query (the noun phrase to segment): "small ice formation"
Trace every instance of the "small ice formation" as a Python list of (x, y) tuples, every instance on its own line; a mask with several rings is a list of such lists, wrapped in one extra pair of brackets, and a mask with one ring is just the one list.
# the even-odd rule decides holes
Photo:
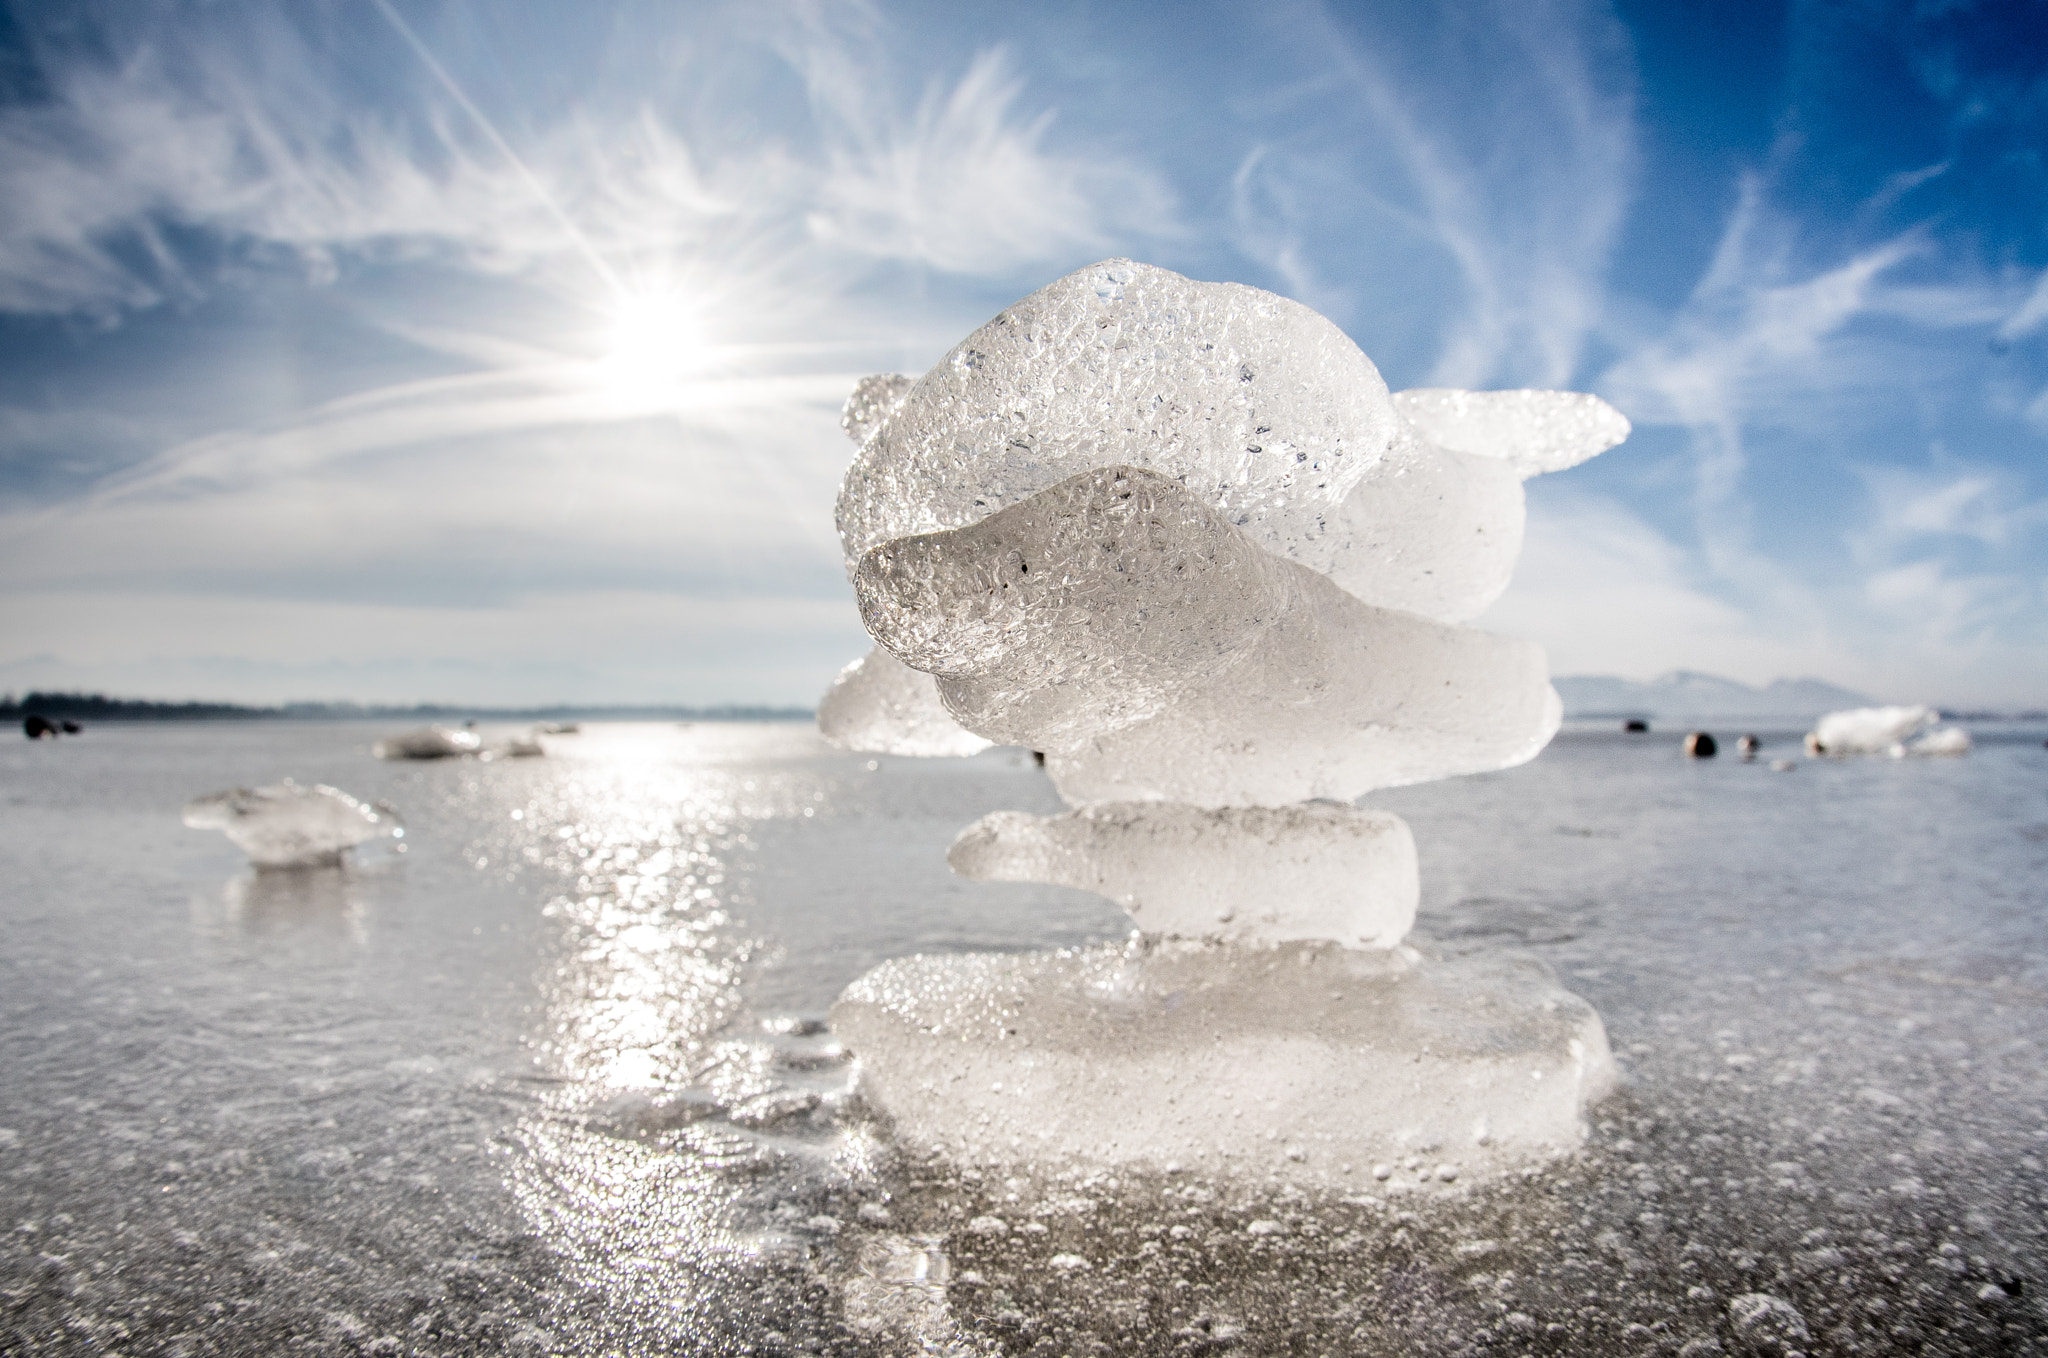
[(1413, 838), (1405, 822), (1393, 815), (1324, 801), (1278, 807), (1206, 808), (1173, 803), (1099, 803), (1055, 817), (998, 811), (962, 832), (947, 856), (953, 871), (968, 879), (1049, 883), (1089, 890), (1107, 897), (1128, 911), (1146, 934), (1263, 942), (1331, 940), (1366, 949), (1389, 948), (1405, 938), (1415, 919), (1420, 886)]
[(867, 656), (849, 663), (820, 701), (817, 720), (821, 732), (831, 743), (852, 751), (928, 757), (967, 756), (989, 747), (993, 742), (962, 727), (944, 707), (932, 675), (912, 669), (879, 645)]
[(429, 760), (474, 755), (482, 749), (482, 738), (472, 731), (435, 725), (378, 740), (371, 749), (375, 757), (382, 760)]
[(436, 725), (378, 740), (371, 749), (375, 758), (388, 761), (429, 760), (472, 757), (487, 762), (501, 759), (539, 757), (545, 753), (536, 731), (487, 742), (476, 731)]
[(819, 707), (823, 733), (845, 748), (936, 757), (1010, 743), (1037, 751), (1070, 811), (1049, 817), (997, 812), (965, 830), (948, 859), (963, 877), (1083, 887), (1124, 906), (1140, 930), (1130, 944), (1048, 955), (915, 957), (885, 964), (847, 990), (832, 1025), (860, 1061), (862, 1088), (911, 1144), (977, 1162), (1050, 1159), (1157, 1168), (1188, 1164), (1327, 1182), (1407, 1147), (1450, 1148), (1478, 1176), (1578, 1144), (1584, 1108), (1613, 1086), (1614, 1070), (1598, 1015), (1533, 963), (1430, 959), (1405, 944), (1420, 894), (1415, 842), (1399, 818), (1351, 804), (1371, 790), (1518, 765), (1542, 750), (1562, 718), (1540, 648), (1462, 626), (1506, 589), (1522, 542), (1525, 478), (1578, 464), (1627, 437), (1627, 420), (1595, 396), (1551, 391), (1388, 391), (1369, 359), (1331, 323), (1297, 302), (1114, 259), (1057, 280), (972, 333), (926, 375), (865, 378), (841, 421), (858, 448), (837, 503), (847, 571), (877, 650), (842, 673)]
[(1971, 737), (1963, 728), (1939, 725), (1940, 715), (1931, 707), (1915, 705), (1855, 709), (1826, 713), (1804, 740), (1808, 754), (1817, 757), (1842, 758), (1866, 755), (1881, 755), (1895, 758), (1961, 756), (1971, 749)]
[(404, 825), (394, 809), (383, 803), (366, 803), (328, 785), (303, 787), (289, 780), (258, 788), (236, 788), (192, 800), (183, 809), (183, 822), (190, 828), (220, 830), (260, 868), (304, 867), (337, 864), (347, 850), (375, 840), (404, 838)]

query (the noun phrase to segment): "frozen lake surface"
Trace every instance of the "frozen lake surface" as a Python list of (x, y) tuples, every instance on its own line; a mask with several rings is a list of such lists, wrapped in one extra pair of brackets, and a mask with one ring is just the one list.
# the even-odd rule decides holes
[[(891, 1353), (1034, 1354), (2011, 1354), (2048, 1352), (2048, 885), (2048, 756), (2037, 728), (1982, 727), (1966, 760), (1767, 763), (1795, 752), (1796, 733), (1770, 733), (1764, 762), (1682, 760), (1675, 736), (1568, 732), (1531, 766), (1371, 797), (1411, 821), (1424, 871), (1419, 947), (1530, 950), (1599, 1008), (1627, 1076), (1584, 1154), (1505, 1185), (1419, 1187), (1429, 1155), (1325, 1199), (1249, 1181), (962, 1174), (902, 1158), (845, 1092), (848, 1065), (818, 1024), (839, 988), (880, 959), (917, 951), (1065, 946), (1121, 937), (1121, 912), (1077, 891), (953, 880), (943, 856), (956, 831), (989, 810), (1057, 810), (1045, 776), (1014, 749), (931, 763), (839, 755), (801, 725), (590, 726), (531, 761), (379, 764), (363, 724), (102, 725), (73, 740), (0, 744), (0, 1352), (45, 1354)], [(350, 868), (255, 874), (220, 834), (185, 829), (178, 808), (195, 795), (288, 777), (394, 803), (408, 824), (407, 854)]]

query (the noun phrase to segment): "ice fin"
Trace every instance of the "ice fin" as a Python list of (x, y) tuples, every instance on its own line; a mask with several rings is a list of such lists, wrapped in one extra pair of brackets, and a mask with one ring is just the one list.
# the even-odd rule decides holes
[(1326, 939), (1353, 948), (1389, 948), (1400, 942), (1413, 924), (1420, 890), (1415, 845), (1407, 824), (1391, 814), (1331, 803), (1210, 810), (1179, 803), (1107, 803), (1052, 817), (998, 811), (963, 831), (947, 856), (954, 871), (969, 879), (1049, 883), (1098, 892), (1129, 911), (1145, 934), (1260, 944)]
[(1629, 421), (1604, 400), (1589, 394), (1548, 390), (1472, 391), (1420, 387), (1394, 394), (1393, 405), (1425, 438), (1450, 451), (1502, 459), (1510, 464), (1523, 479), (1572, 467), (1624, 441), (1630, 432)]
[(973, 755), (992, 743), (960, 726), (944, 708), (931, 675), (908, 667), (879, 645), (866, 656), (846, 666), (819, 703), (817, 721), (822, 735), (834, 745), (854, 751), (928, 757)]
[(330, 786), (302, 787), (288, 780), (278, 784), (256, 788), (235, 788), (193, 800), (183, 808), (183, 823), (192, 828), (221, 830), (260, 867), (285, 867), (335, 863), (344, 851), (375, 839), (404, 836), (402, 821), (389, 806), (365, 803)]

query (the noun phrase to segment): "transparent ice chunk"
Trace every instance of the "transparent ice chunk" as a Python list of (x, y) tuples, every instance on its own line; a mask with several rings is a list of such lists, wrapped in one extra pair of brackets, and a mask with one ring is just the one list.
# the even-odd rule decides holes
[(1469, 391), (1454, 389), (1418, 388), (1395, 393), (1391, 401), (1403, 416), (1426, 440), (1448, 451), (1505, 460), (1523, 478), (1570, 468), (1626, 440), (1631, 423), (1604, 400), (1590, 394), (1547, 390)]
[(1519, 764), (1541, 750), (1562, 717), (1539, 647), (1363, 603), (1312, 570), (1264, 552), (1174, 480), (1124, 466), (1084, 473), (967, 528), (894, 541), (868, 553), (854, 579), (869, 632), (911, 666), (937, 674), (940, 697), (961, 724), (987, 738), (1046, 751), (1049, 771), (1069, 802), (1166, 800), (1205, 806), (1278, 805), (1324, 797), (1348, 801), (1369, 789)]
[(1444, 622), (1461, 622), (1479, 615), (1507, 589), (1522, 546), (1525, 514), (1522, 474), (1503, 459), (1442, 449), (1410, 431), (1367, 474), (1341, 505), (1330, 530), (1334, 546), (1327, 574), (1342, 588), (1368, 603), (1418, 613)]
[(845, 666), (819, 704), (817, 718), (820, 733), (833, 744), (854, 751), (925, 757), (969, 756), (989, 747), (992, 742), (961, 727), (942, 704), (932, 675), (906, 666), (884, 647), (877, 646), (866, 656)]
[(1446, 1165), (1467, 1182), (1571, 1150), (1584, 1140), (1584, 1109), (1615, 1087), (1616, 1071), (1598, 1014), (1531, 958), (1481, 955), (1433, 960), (1407, 948), (1367, 951), (1304, 943), (1260, 949), (1218, 944), (1142, 941), (1083, 950), (907, 957), (883, 964), (851, 985), (831, 1011), (832, 1030), (858, 1059), (862, 1093), (891, 1114), (897, 1135), (912, 1146), (972, 1164), (1189, 1170), (1334, 1188), (1367, 1183), (1371, 1165), (1430, 1150), (1431, 1182), (1388, 1186), (1435, 1188)]
[(988, 815), (959, 835), (947, 858), (954, 871), (969, 879), (1050, 883), (1094, 891), (1122, 905), (1149, 936), (1219, 939), (1250, 945), (1328, 939), (1353, 948), (1387, 948), (1399, 943), (1413, 923), (1420, 889), (1414, 840), (1405, 823), (1388, 813), (1330, 803), (1215, 809), (1155, 802), (1101, 804), (1049, 818), (1008, 811)]
[(1085, 470), (1112, 465), (1142, 466), (1173, 478), (1271, 552), (1321, 566), (1328, 562), (1327, 520), (1368, 467), (1383, 455), (1399, 427), (1385, 385), (1367, 357), (1331, 322), (1299, 303), (1238, 284), (1201, 282), (1129, 260), (1109, 260), (1065, 276), (1010, 307), (968, 337), (912, 386), (894, 410), (877, 417), (886, 387), (864, 387), (849, 404), (848, 429), (867, 434), (842, 486), (837, 515), (850, 575), (868, 550), (891, 539), (970, 524)]
[(188, 827), (220, 830), (259, 867), (306, 866), (337, 863), (344, 851), (373, 840), (404, 837), (403, 822), (389, 805), (365, 803), (329, 785), (301, 786), (287, 779), (278, 784), (255, 788), (240, 787), (194, 799), (183, 808), (183, 821)]

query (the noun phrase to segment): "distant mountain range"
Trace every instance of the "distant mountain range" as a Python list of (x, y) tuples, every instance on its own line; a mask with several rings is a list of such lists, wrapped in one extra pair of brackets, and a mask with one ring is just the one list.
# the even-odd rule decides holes
[(1776, 718), (1806, 723), (1829, 711), (1875, 705), (1869, 696), (1815, 679), (1779, 679), (1761, 689), (1715, 675), (1676, 670), (1645, 683), (1611, 676), (1565, 676), (1554, 679), (1568, 718), (1702, 719), (1712, 717), (1755, 719)]

